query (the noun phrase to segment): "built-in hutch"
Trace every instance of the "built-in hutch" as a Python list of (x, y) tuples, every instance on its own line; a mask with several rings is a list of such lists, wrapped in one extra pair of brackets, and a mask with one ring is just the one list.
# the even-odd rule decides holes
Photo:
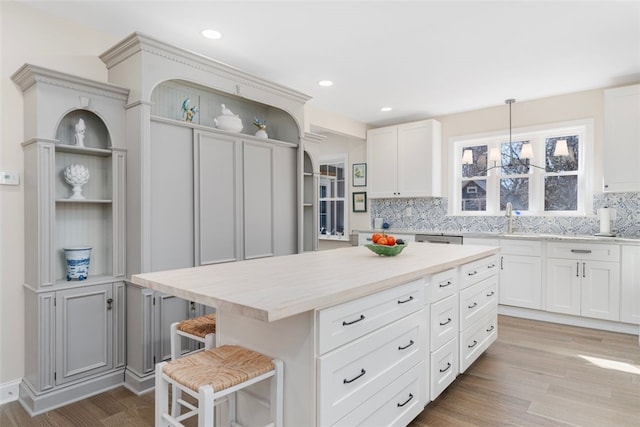
[[(125, 104), (130, 91), (122, 87), (89, 80), (25, 63), (12, 77), (23, 91), (25, 133), (24, 151), (25, 243), (25, 376), (20, 386), (19, 399), (30, 413), (36, 414), (121, 384), (125, 365), (125, 195), (126, 187)], [(64, 248), (91, 246), (90, 264), (86, 280), (68, 279)], [(89, 180), (82, 188), (81, 197), (73, 197), (72, 186), (65, 182), (65, 171), (69, 165), (80, 165), (89, 176)]]
[[(313, 164), (305, 148), (312, 147), (317, 137), (303, 132), (304, 103), (309, 99), (306, 95), (251, 75), (211, 59), (179, 49), (136, 32), (100, 56), (107, 67), (109, 81), (132, 89), (127, 106), (127, 147), (129, 152), (127, 175), (127, 275), (148, 272), (296, 253), (305, 249), (315, 249), (315, 204)], [(153, 388), (154, 364), (169, 357), (169, 324), (212, 309), (127, 283), (127, 365), (125, 383), (134, 393)], [(236, 115), (243, 127), (230, 130), (222, 125), (222, 115), (226, 119)], [(256, 136), (255, 119), (266, 122), (267, 138)], [(194, 114), (187, 118), (185, 108)]]

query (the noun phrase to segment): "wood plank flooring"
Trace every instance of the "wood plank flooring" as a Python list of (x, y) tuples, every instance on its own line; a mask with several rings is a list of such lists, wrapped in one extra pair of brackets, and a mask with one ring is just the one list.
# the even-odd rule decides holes
[[(445, 426), (592, 426), (605, 427), (640, 426), (640, 349), (637, 336), (606, 332), (509, 317), (499, 316), (499, 339), (435, 401), (428, 405), (422, 413), (411, 423), (410, 427)], [(65, 426), (145, 427), (153, 426), (153, 393), (136, 396), (121, 387), (32, 418), (28, 416), (17, 401), (0, 406), (0, 427)]]

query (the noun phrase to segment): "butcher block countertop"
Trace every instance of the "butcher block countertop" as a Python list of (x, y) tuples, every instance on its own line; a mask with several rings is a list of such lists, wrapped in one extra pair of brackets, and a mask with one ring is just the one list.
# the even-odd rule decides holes
[(500, 252), (498, 247), (467, 245), (442, 245), (426, 243), (413, 243), (406, 247), (400, 255), (393, 257), (378, 256), (364, 246), (352, 247), (274, 257), (133, 275), (131, 280), (134, 284), (252, 318), (267, 322), (272, 322), (309, 311), (324, 308), (355, 299)]

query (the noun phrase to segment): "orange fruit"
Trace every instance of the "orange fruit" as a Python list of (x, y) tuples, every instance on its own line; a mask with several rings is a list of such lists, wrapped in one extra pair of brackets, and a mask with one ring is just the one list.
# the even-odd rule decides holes
[(387, 245), (392, 246), (394, 246), (396, 243), (396, 238), (393, 236), (389, 235), (386, 237), (387, 241)]
[(377, 241), (376, 243), (379, 245), (387, 245), (388, 243), (388, 241), (386, 237), (380, 237)]
[(378, 240), (384, 236), (380, 233), (375, 233), (372, 235), (372, 239), (371, 239), (373, 243), (378, 243)]

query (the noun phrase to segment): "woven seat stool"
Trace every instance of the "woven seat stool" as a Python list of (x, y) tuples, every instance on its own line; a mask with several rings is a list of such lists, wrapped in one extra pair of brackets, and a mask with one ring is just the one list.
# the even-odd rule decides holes
[[(210, 349), (215, 347), (216, 331), (216, 314), (209, 314), (177, 322), (171, 324), (170, 329), (170, 334), (171, 360), (175, 360), (182, 357), (182, 337), (190, 339), (204, 344), (204, 349)], [(181, 391), (175, 388), (172, 393), (172, 400), (171, 408), (173, 417), (179, 415), (179, 408), (178, 401), (181, 397)]]
[(175, 360), (182, 356), (181, 337), (185, 337), (195, 341), (203, 343), (205, 349), (215, 348), (216, 318), (216, 313), (202, 316), (177, 322), (171, 324), (171, 360)]
[[(258, 397), (258, 402), (266, 405), (270, 408), (271, 422), (267, 426), (282, 427), (283, 423), (283, 364), (281, 360), (270, 358), (260, 353), (235, 345), (225, 345), (192, 353), (173, 361), (157, 363), (156, 367), (155, 388), (155, 427), (182, 426), (182, 420), (198, 415), (198, 427), (213, 427), (215, 418), (215, 404), (225, 397), (229, 405), (229, 426), (236, 426), (236, 404), (235, 393), (253, 384), (270, 378), (270, 400), (268, 404)], [(169, 385), (175, 390), (180, 390), (197, 399), (197, 406), (180, 399), (178, 404), (190, 410), (178, 416), (169, 413)], [(246, 396), (255, 397), (250, 392)]]

